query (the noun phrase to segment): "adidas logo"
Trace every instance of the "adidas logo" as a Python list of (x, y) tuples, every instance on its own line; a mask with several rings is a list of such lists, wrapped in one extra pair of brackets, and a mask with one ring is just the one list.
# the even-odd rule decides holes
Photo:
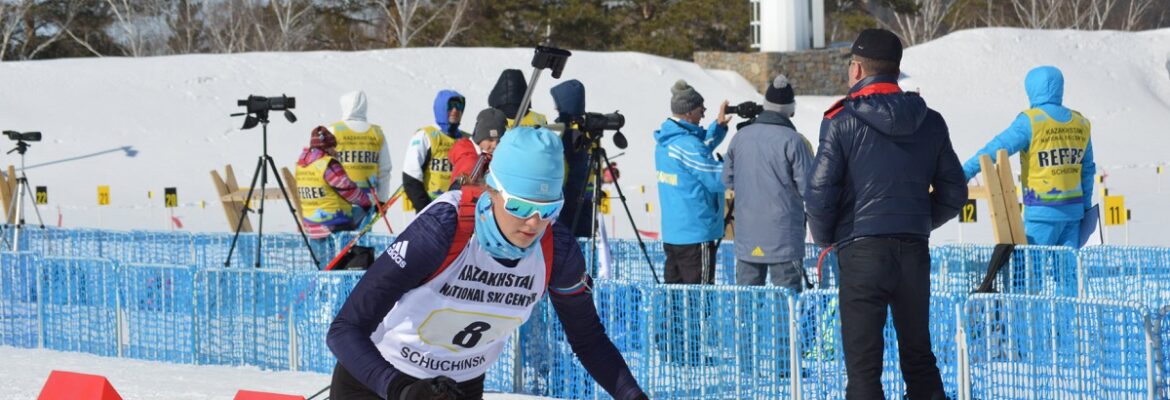
[(406, 262), (404, 258), (408, 248), (409, 241), (402, 241), (400, 242), (395, 242), (387, 249), (386, 254), (390, 256), (392, 260), (396, 262), (400, 268), (406, 268)]

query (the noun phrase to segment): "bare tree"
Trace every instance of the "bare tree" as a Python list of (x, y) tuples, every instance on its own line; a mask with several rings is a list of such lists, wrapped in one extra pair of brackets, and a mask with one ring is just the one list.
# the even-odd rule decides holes
[(469, 29), (469, 26), (463, 24), (463, 20), (471, 4), (471, 0), (459, 0), (454, 2), (451, 20), (444, 35), (437, 45), (437, 47), (443, 47), (452, 40), (459, 34)]
[(407, 47), (421, 31), (449, 10), (452, 15), (448, 29), (437, 45), (443, 46), (456, 36), (468, 28), (460, 26), (466, 12), (470, 5), (470, 0), (447, 0), (441, 1), (419, 0), (377, 0), (377, 5), (382, 9), (389, 27), (388, 35), (391, 42), (400, 47)]
[(309, 2), (297, 0), (270, 0), (269, 4), (275, 18), (279, 37), (271, 49), (280, 51), (297, 50), (303, 49), (307, 38), (312, 29), (311, 22), (307, 16), (312, 7)]
[(166, 22), (172, 36), (169, 45), (171, 52), (179, 54), (189, 54), (198, 52), (203, 48), (201, 40), (206, 33), (201, 18), (202, 3), (197, 0), (179, 0), (169, 14)]
[(17, 35), (22, 33), (23, 24), (27, 14), (30, 10), (33, 4), (32, 0), (23, 0), (14, 3), (6, 2), (0, 2), (0, 60), (4, 60), (10, 47), (17, 38)]
[(1034, 29), (1044, 29), (1052, 27), (1064, 0), (1011, 0), (1012, 7), (1020, 23), (1024, 27)]
[(1129, 4), (1123, 24), (1121, 29), (1128, 31), (1136, 30), (1141, 28), (1140, 24), (1150, 10), (1155, 0), (1130, 0)]
[(171, 1), (167, 0), (106, 0), (106, 3), (114, 14), (116, 20), (115, 24), (120, 34), (116, 36), (121, 39), (124, 54), (135, 57), (163, 54), (166, 50), (165, 42), (169, 33), (162, 16), (168, 13)]
[(917, 13), (894, 13), (894, 24), (882, 23), (897, 31), (904, 40), (911, 46), (932, 40), (942, 34), (946, 19), (957, 2), (956, 0), (916, 0)]
[(253, 11), (252, 2), (248, 0), (223, 0), (225, 1), (203, 3), (208, 7), (206, 21), (210, 48), (213, 52), (222, 53), (231, 53), (242, 52), (250, 50), (249, 42), (252, 30)]

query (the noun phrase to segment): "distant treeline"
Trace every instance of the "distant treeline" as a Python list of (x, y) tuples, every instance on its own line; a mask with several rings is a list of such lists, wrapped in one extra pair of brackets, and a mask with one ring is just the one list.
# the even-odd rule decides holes
[[(694, 51), (751, 51), (751, 2), (747, 0), (237, 0), (0, 0), (0, 60), (25, 60), (69, 57), (140, 56), (198, 53), (229, 53), (259, 51), (355, 50), (406, 47), (463, 46), (502, 47), (530, 46), (543, 43), (573, 49), (609, 51), (636, 51), (689, 60)], [(922, 43), (955, 30), (977, 27), (1004, 26), (1050, 29), (1087, 29), (1146, 30), (1170, 25), (1170, 0), (825, 0), (827, 41), (848, 41), (861, 29), (881, 26), (898, 32), (908, 44)]]

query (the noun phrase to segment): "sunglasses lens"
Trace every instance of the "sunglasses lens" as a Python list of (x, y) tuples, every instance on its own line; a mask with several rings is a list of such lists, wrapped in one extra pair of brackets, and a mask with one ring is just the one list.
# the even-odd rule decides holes
[(534, 215), (538, 215), (542, 219), (550, 219), (557, 215), (563, 205), (563, 201), (550, 204), (538, 204), (515, 198), (509, 198), (505, 203), (505, 208), (509, 213), (518, 218), (527, 219)]

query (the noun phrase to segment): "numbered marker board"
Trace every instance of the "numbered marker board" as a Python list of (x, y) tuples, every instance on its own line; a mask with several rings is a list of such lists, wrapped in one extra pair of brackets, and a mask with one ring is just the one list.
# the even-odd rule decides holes
[(98, 186), (98, 205), (103, 206), (110, 204), (110, 190), (108, 185)]
[(1113, 196), (1105, 196), (1104, 224), (1107, 226), (1124, 225), (1128, 219), (1124, 201), (1124, 196), (1117, 195)]
[(959, 223), (973, 223), (977, 222), (977, 204), (975, 199), (968, 199), (961, 209), (959, 217)]
[(177, 188), (173, 187), (164, 188), (164, 198), (166, 208), (174, 208), (178, 206)]

